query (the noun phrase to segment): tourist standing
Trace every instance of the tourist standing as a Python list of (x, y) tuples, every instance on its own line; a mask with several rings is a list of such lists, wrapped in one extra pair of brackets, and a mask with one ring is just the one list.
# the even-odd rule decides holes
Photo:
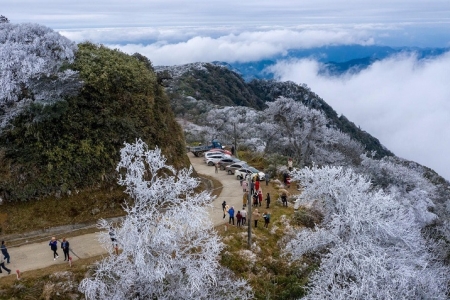
[(271, 200), (270, 197), (270, 193), (267, 193), (267, 196), (265, 200), (266, 200), (266, 208), (269, 208)]
[(262, 192), (260, 189), (258, 192), (258, 198), (260, 208), (262, 206), (263, 196)]
[(234, 208), (232, 205), (231, 207), (228, 211), (229, 217), (229, 224), (231, 224), (231, 221), (233, 225), (235, 225), (234, 222), (234, 212), (235, 214)]
[(64, 261), (69, 260), (69, 243), (66, 239), (65, 237), (64, 237), (61, 244), (61, 247), (63, 251), (64, 255)]
[(255, 209), (253, 213), (252, 214), (252, 218), (254, 221), (255, 228), (257, 228), (257, 224), (260, 217), (260, 212), (259, 214), (258, 209)]
[(241, 224), (242, 222), (242, 226), (246, 225), (246, 221), (247, 217), (246, 219), (247, 215), (247, 212), (244, 207), (242, 211), (241, 210), (242, 219)]
[(238, 211), (238, 213), (236, 215), (237, 223), (237, 227), (240, 227), (241, 225), (242, 215), (240, 211)]
[(54, 260), (56, 260), (59, 256), (57, 252), (57, 241), (55, 237), (52, 237), (51, 241), (49, 243), (49, 247), (50, 245), (52, 252), (53, 250)]
[(247, 204), (248, 200), (248, 192), (245, 192), (243, 195), (242, 202), (243, 200), (243, 208), (245, 208)]
[(243, 192), (247, 192), (248, 190), (248, 185), (247, 181), (244, 180), (242, 183)]
[(267, 212), (266, 211), (263, 215), (264, 221), (265, 221), (264, 226), (266, 228), (268, 228), (268, 225), (270, 221), (270, 214)]
[(292, 171), (293, 167), (293, 162), (292, 158), (289, 158), (288, 161), (288, 167), (289, 171)]

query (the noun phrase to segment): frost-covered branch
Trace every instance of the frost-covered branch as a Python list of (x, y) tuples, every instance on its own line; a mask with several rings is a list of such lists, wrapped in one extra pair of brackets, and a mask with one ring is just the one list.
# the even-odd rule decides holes
[[(230, 272), (219, 265), (218, 258), (223, 245), (213, 228), (205, 207), (212, 201), (209, 193), (203, 192), (198, 194), (194, 192), (200, 181), (191, 177), (192, 168), (179, 171), (168, 165), (160, 149), (149, 150), (144, 142), (140, 140), (133, 144), (126, 144), (121, 151), (121, 160), (117, 168), (120, 174), (119, 184), (126, 186), (126, 193), (131, 196), (132, 202), (125, 206), (126, 216), (122, 224), (115, 228), (117, 241), (121, 250), (120, 254), (116, 255), (106, 232), (99, 238), (111, 255), (99, 263), (93, 276), (82, 281), (79, 289), (90, 299), (251, 299), (252, 293), (245, 280), (235, 280)], [(112, 225), (103, 220), (98, 227), (108, 230)]]
[[(293, 259), (298, 259), (306, 253), (323, 253), (320, 267), (311, 277), (308, 299), (445, 299), (448, 292), (450, 273), (448, 267), (438, 261), (429, 248), (427, 242), (421, 235), (422, 222), (414, 211), (389, 194), (372, 188), (370, 181), (366, 176), (359, 175), (352, 170), (339, 167), (314, 167), (294, 171), (292, 175), (293, 179), (301, 182), (303, 190), (296, 203), (297, 206), (306, 205), (318, 210), (324, 215), (324, 221), (313, 229), (302, 230), (288, 243), (286, 251), (291, 254)], [(427, 210), (426, 205), (422, 209)]]

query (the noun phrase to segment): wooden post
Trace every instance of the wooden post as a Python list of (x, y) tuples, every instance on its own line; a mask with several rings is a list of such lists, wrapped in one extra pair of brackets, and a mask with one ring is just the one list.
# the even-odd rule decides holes
[(69, 265), (71, 268), (72, 266), (72, 258), (70, 255), (68, 259)]
[(16, 271), (17, 280), (20, 280), (20, 272), (21, 271), (17, 270)]

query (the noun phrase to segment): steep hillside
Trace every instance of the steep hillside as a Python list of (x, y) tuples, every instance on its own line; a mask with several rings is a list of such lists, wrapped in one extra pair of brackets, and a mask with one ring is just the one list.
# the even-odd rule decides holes
[(280, 82), (273, 80), (263, 80), (255, 79), (248, 83), (239, 75), (225, 67), (209, 64), (188, 64), (188, 65), (169, 67), (156, 67), (158, 71), (168, 70), (174, 78), (168, 84), (167, 90), (174, 110), (177, 115), (182, 116), (189, 106), (189, 101), (185, 98), (189, 96), (199, 100), (205, 100), (221, 106), (247, 106), (260, 110), (266, 107), (265, 103), (273, 101), (279, 97), (291, 98), (304, 104), (310, 108), (318, 109), (324, 112), (327, 118), (331, 121), (331, 125), (348, 134), (363, 145), (367, 151), (375, 151), (378, 158), (394, 154), (387, 149), (374, 137), (362, 130), (344, 116), (340, 116), (322, 99), (307, 87), (290, 82)]
[(27, 200), (53, 194), (63, 195), (88, 187), (98, 187), (115, 183), (117, 177), (115, 169), (119, 159), (119, 150), (125, 142), (134, 142), (136, 138), (141, 138), (151, 147), (159, 146), (170, 162), (176, 166), (185, 166), (189, 163), (185, 154), (184, 140), (181, 129), (175, 120), (170, 108), (169, 101), (163, 90), (159, 85), (149, 62), (142, 61), (142, 57), (129, 55), (100, 46), (88, 43), (79, 45), (74, 62), (68, 67), (78, 72), (83, 85), (82, 89), (76, 96), (68, 97), (51, 105), (32, 104), (21, 114), (12, 121), (12, 125), (0, 132), (0, 196), (7, 201)]

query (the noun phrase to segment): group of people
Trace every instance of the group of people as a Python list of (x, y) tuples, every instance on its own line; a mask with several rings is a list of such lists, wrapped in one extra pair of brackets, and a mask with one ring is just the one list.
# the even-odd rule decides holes
[(226, 201), (223, 201), (222, 205), (223, 213), (223, 218), (225, 219), (227, 212), (229, 216), (229, 224), (235, 225), (235, 219), (236, 217), (236, 223), (237, 227), (240, 227), (246, 225), (247, 219), (247, 211), (243, 208), (242, 210), (238, 210), (235, 217), (235, 215), (235, 211), (234, 206), (229, 207), (226, 203)]
[[(49, 243), (49, 245), (51, 249), (51, 251), (53, 251), (54, 260), (55, 260), (60, 257), (59, 256), (57, 252), (58, 246), (58, 240), (53, 236)], [(64, 237), (61, 243), (61, 249), (63, 250), (64, 256), (64, 261), (68, 260), (70, 259), (69, 250), (69, 243), (66, 239), (65, 237)]]
[[(245, 207), (238, 211), (237, 212), (235, 217), (235, 212), (234, 206), (229, 207), (226, 202), (227, 201), (223, 201), (222, 205), (223, 213), (223, 219), (225, 219), (227, 213), (229, 216), (229, 224), (234, 225), (235, 225), (235, 219), (236, 217), (236, 223), (237, 227), (239, 227), (247, 225), (247, 212), (245, 208)], [(252, 218), (254, 222), (254, 227), (257, 228), (259, 219), (260, 219), (261, 215), (258, 210), (259, 209), (255, 209), (252, 213)], [(270, 222), (270, 213), (266, 211), (267, 212), (264, 212), (262, 216), (264, 220), (264, 227), (267, 228)]]

